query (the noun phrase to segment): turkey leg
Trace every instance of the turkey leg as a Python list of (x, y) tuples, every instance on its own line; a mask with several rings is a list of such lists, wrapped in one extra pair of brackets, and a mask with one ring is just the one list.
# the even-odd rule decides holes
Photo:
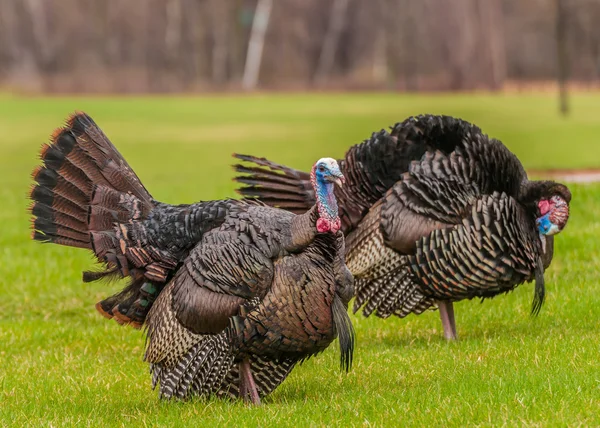
[(453, 305), (452, 301), (439, 301), (437, 302), (442, 323), (444, 332), (445, 339), (450, 340), (456, 340), (457, 338)]
[(258, 392), (251, 370), (251, 367), (248, 359), (243, 359), (239, 364), (240, 386), (240, 396), (244, 401), (248, 401), (256, 405), (260, 405), (261, 401)]

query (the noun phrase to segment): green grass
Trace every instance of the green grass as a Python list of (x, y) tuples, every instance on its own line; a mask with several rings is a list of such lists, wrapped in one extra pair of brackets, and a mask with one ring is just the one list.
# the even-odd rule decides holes
[(341, 156), (347, 147), (409, 115), (427, 112), (456, 115), (474, 122), (491, 135), (503, 140), (529, 167), (600, 167), (600, 96), (580, 95), (573, 97), (573, 115), (566, 120), (557, 116), (554, 96), (478, 95), (414, 96), (364, 95), (339, 95), (230, 96), (194, 98), (17, 98), (0, 95), (0, 424), (29, 425), (137, 426), (154, 424), (180, 426), (299, 426), (362, 425), (366, 426), (513, 425), (559, 426), (600, 424), (600, 248), (599, 233), (600, 185), (574, 186), (571, 219), (567, 229), (557, 238), (555, 261), (546, 276), (548, 292), (546, 304), (537, 320), (528, 316), (534, 286), (525, 284), (512, 293), (484, 303), (469, 301), (455, 305), (460, 341), (447, 344), (441, 337), (441, 326), (436, 311), (402, 320), (353, 317), (358, 341), (353, 369), (347, 376), (339, 372), (337, 345), (296, 369), (285, 383), (259, 408), (224, 401), (160, 402), (151, 388), (147, 367), (142, 361), (144, 343), (143, 334), (99, 317), (93, 307), (96, 301), (117, 289), (118, 284), (81, 283), (81, 271), (89, 268), (93, 258), (84, 251), (30, 242), (26, 195), (40, 143), (76, 108), (90, 113), (122, 152), (156, 199), (176, 203), (233, 196), (230, 152), (237, 151), (266, 156), (302, 169), (321, 156)]

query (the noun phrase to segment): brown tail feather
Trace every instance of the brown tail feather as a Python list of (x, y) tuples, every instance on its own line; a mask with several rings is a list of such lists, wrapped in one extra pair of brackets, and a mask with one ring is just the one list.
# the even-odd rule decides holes
[(243, 185), (235, 191), (247, 198), (255, 198), (268, 205), (285, 209), (297, 213), (306, 212), (315, 202), (314, 192), (310, 183), (310, 174), (292, 169), (265, 159), (247, 155), (233, 154), (234, 158), (254, 164), (249, 166), (239, 164), (232, 167), (238, 173), (247, 175), (236, 176), (233, 180)]
[(143, 277), (121, 252), (122, 241), (117, 237), (116, 224), (143, 218), (153, 207), (152, 198), (133, 171), (114, 146), (86, 113), (76, 113), (69, 118), (65, 127), (57, 129), (52, 135), (50, 144), (43, 145), (40, 154), (43, 164), (35, 169), (32, 174), (35, 184), (29, 196), (33, 203), (30, 208), (33, 218), (33, 240), (89, 249), (107, 266), (105, 271), (84, 273), (84, 282), (119, 275), (129, 275), (133, 277), (131, 284), (118, 294), (98, 303), (97, 308), (104, 316), (113, 317), (120, 322), (138, 327), (142, 324), (155, 296), (141, 289), (145, 286)]
[(89, 191), (82, 190), (70, 181), (67, 179), (61, 176), (55, 171), (43, 167), (38, 170), (36, 175), (33, 177), (36, 182), (49, 189), (53, 189), (54, 192), (76, 204), (83, 204), (87, 202), (87, 194)]
[(106, 318), (112, 318), (121, 325), (128, 325), (134, 328), (141, 328), (150, 309), (154, 301), (162, 289), (162, 286), (157, 286), (148, 282), (145, 282), (143, 278), (134, 281), (122, 291), (112, 296), (97, 303), (96, 308), (99, 313)]
[[(44, 165), (35, 169), (32, 175), (37, 184), (29, 196), (34, 202), (31, 213), (39, 219), (33, 225), (39, 233), (35, 236), (65, 237), (80, 242), (90, 242), (89, 234), (93, 232), (111, 231), (115, 222), (123, 222), (135, 216), (140, 217), (152, 208), (152, 199), (133, 171), (117, 150), (89, 116), (83, 113), (76, 113), (69, 118), (66, 127), (58, 129), (53, 133), (51, 143), (42, 147), (41, 156)], [(140, 206), (132, 207), (138, 212), (131, 212), (118, 204), (127, 198), (127, 193), (135, 195), (142, 202)]]
[(52, 207), (46, 205), (38, 202), (31, 207), (31, 211), (34, 216), (38, 216), (36, 220), (42, 219), (57, 225), (65, 227), (84, 234), (87, 232), (87, 227), (85, 223), (69, 215), (57, 211), (53, 211)]
[(73, 115), (68, 121), (68, 124), (72, 130), (73, 134), (77, 137), (81, 147), (95, 160), (98, 166), (102, 166), (101, 170), (103, 175), (110, 184), (117, 190), (124, 192), (130, 192), (146, 204), (152, 206), (152, 199), (150, 195), (130, 166), (106, 136), (96, 124), (91, 117), (83, 113)]
[(42, 242), (51, 242), (60, 245), (89, 249), (89, 243), (76, 240), (62, 236), (54, 235), (50, 233), (42, 233), (35, 229), (32, 234), (32, 239)]
[(256, 179), (260, 180), (264, 180), (275, 184), (276, 183), (287, 185), (297, 186), (298, 180), (296, 177), (290, 178), (284, 175), (277, 174), (273, 174), (272, 172), (265, 173), (264, 169), (260, 167), (250, 167), (239, 164), (234, 166), (237, 173), (251, 174), (253, 177), (242, 177), (249, 180)]

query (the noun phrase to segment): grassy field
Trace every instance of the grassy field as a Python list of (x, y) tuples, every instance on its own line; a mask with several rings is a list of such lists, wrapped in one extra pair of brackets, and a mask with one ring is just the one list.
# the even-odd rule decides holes
[(308, 168), (315, 159), (324, 156), (340, 157), (348, 146), (414, 113), (445, 113), (473, 121), (491, 135), (504, 141), (528, 167), (600, 167), (600, 95), (580, 95), (573, 98), (573, 115), (567, 120), (557, 116), (554, 96), (480, 95), (432, 96), (364, 95), (284, 95), (187, 98), (16, 98), (0, 95), (0, 402), (0, 425), (31, 425), (133, 426), (154, 424), (180, 426), (315, 426), (338, 425), (375, 426), (505, 425), (568, 426), (600, 425), (600, 219), (600, 185), (574, 186), (569, 226), (556, 240), (556, 259), (546, 275), (548, 294), (546, 304), (537, 320), (528, 316), (534, 285), (523, 285), (514, 292), (487, 302), (467, 301), (456, 305), (459, 342), (447, 343), (441, 338), (441, 326), (436, 311), (402, 320), (353, 317), (358, 341), (353, 369), (348, 375), (339, 372), (337, 345), (296, 369), (285, 383), (259, 408), (224, 401), (160, 402), (151, 387), (148, 371), (142, 360), (144, 341), (142, 333), (101, 318), (93, 308), (95, 302), (117, 289), (118, 284), (81, 283), (81, 271), (90, 268), (93, 258), (84, 251), (30, 242), (26, 197), (39, 146), (74, 109), (88, 111), (122, 152), (155, 198), (165, 202), (180, 203), (234, 196), (230, 154), (235, 151), (267, 156), (296, 167)]

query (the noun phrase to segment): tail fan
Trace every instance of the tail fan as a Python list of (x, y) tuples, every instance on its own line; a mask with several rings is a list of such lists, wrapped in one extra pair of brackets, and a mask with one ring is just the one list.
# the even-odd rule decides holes
[(164, 287), (164, 284), (158, 283), (154, 283), (143, 280), (134, 280), (120, 292), (101, 301), (96, 304), (96, 308), (99, 313), (106, 318), (113, 319), (118, 323), (122, 325), (128, 325), (135, 328), (140, 329), (145, 321), (147, 315), (158, 295)]
[(256, 198), (268, 205), (284, 209), (299, 214), (304, 213), (315, 204), (315, 197), (308, 173), (300, 171), (275, 163), (263, 158), (233, 153), (233, 157), (245, 162), (252, 164), (252, 167), (239, 164), (232, 166), (236, 172), (244, 175), (237, 176), (233, 180), (243, 185), (236, 191), (241, 195), (248, 198)]
[(35, 184), (29, 196), (32, 201), (30, 209), (34, 217), (32, 238), (38, 241), (88, 249), (93, 251), (101, 262), (106, 264), (105, 271), (84, 273), (84, 282), (110, 277), (132, 277), (132, 283), (120, 293), (98, 303), (97, 308), (104, 316), (115, 319), (122, 324), (130, 324), (135, 327), (141, 326), (154, 298), (160, 290), (144, 276), (144, 272), (128, 260), (123, 250), (127, 236), (127, 231), (123, 224), (144, 218), (153, 207), (153, 199), (125, 160), (92, 119), (86, 113), (76, 113), (68, 119), (65, 127), (57, 129), (52, 135), (50, 144), (43, 145), (40, 156), (43, 164), (35, 169), (32, 174)]

